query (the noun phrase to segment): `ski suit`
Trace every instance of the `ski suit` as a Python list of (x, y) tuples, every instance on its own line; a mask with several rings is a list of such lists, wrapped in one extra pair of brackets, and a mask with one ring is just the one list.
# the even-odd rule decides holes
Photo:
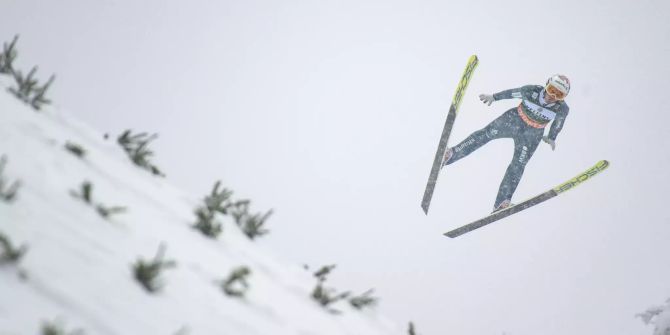
[(501, 183), (494, 205), (494, 210), (505, 200), (511, 200), (522, 176), (526, 165), (537, 148), (543, 136), (545, 127), (553, 120), (547, 137), (554, 141), (561, 130), (569, 111), (567, 104), (563, 101), (558, 101), (551, 103), (547, 103), (544, 98), (544, 87), (537, 85), (529, 85), (503, 91), (493, 95), (495, 100), (518, 98), (523, 100), (518, 106), (508, 110), (485, 127), (473, 133), (459, 144), (453, 147), (453, 153), (445, 165), (451, 164), (468, 155), (490, 141), (501, 138), (512, 138), (514, 142), (514, 154)]

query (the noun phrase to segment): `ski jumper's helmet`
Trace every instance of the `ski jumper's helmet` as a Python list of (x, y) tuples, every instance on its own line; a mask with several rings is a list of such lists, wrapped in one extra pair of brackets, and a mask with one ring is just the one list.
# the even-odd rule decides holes
[(557, 74), (550, 77), (547, 82), (545, 89), (549, 93), (559, 99), (563, 99), (569, 93), (570, 89), (570, 82), (568, 78), (564, 75)]

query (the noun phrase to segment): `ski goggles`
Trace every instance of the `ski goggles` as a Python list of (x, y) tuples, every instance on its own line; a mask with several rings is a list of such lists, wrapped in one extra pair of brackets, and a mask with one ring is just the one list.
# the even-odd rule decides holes
[(545, 88), (546, 93), (558, 100), (563, 100), (566, 96), (567, 94), (561, 91), (557, 88), (553, 86), (550, 84), (548, 84)]

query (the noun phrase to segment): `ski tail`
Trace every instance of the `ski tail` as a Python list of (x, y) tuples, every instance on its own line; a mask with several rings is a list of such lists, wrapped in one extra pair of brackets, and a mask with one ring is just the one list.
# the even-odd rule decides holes
[(473, 73), (479, 61), (476, 55), (472, 55), (469, 59), (460, 80), (453, 98), (441, 136), (431, 170), (425, 190), (421, 205), (423, 210), (427, 215), (439, 173), (443, 163), (443, 158), (446, 150), (449, 137), (460, 105)]
[(577, 186), (588, 180), (608, 168), (610, 164), (607, 160), (601, 160), (592, 167), (573, 178), (547, 191), (527, 200), (499, 211), (493, 213), (481, 219), (443, 234), (451, 238), (454, 238), (492, 223), (548, 200)]

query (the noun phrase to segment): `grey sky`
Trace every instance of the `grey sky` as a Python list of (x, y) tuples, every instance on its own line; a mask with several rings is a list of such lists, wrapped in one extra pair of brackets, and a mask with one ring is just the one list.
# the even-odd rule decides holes
[[(0, 6), (0, 38), (8, 42), (15, 32), (21, 34), (18, 65), (25, 70), (37, 63), (41, 79), (56, 71), (58, 75), (51, 96), (56, 103), (103, 132), (117, 134), (129, 127), (162, 135), (154, 145), (158, 163), (173, 183), (195, 194), (205, 194), (217, 178), (252, 201), (256, 210), (277, 210), (269, 222), (273, 233), (259, 243), (287, 260), (311, 264), (339, 263), (332, 284), (360, 291), (374, 286), (382, 300), (380, 309), (401, 324), (414, 319), (421, 334), (633, 334), (648, 333), (632, 315), (670, 295), (670, 219), (665, 188), (670, 186), (667, 91), (670, 86), (670, 3), (666, 1), (353, 1), (61, 1), (5, 0)], [(527, 84), (542, 84), (550, 74), (563, 73), (571, 78), (570, 113), (554, 153), (543, 143), (528, 166), (514, 200), (519, 201), (567, 179), (601, 159), (610, 159), (612, 168), (586, 185), (536, 208), (456, 240), (444, 238), (441, 233), (487, 214), (512, 153), (511, 140), (496, 141), (446, 170), (439, 180), (430, 215), (424, 216), (419, 205), (444, 119), (458, 79), (469, 55), (477, 54), (481, 60), (465, 97), (452, 136), (453, 145), (519, 101), (495, 102), (490, 108), (480, 103), (475, 96)]]

